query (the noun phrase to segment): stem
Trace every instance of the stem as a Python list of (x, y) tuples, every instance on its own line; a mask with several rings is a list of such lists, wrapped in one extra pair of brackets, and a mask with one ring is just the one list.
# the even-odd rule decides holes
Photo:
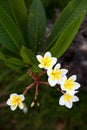
[(34, 100), (36, 100), (38, 95), (38, 82), (36, 82), (36, 87)]
[(35, 82), (34, 82), (27, 87), (25, 89), (23, 93), (25, 95), (35, 84)]
[(65, 92), (59, 88), (60, 87), (56, 85), (55, 88), (63, 94), (65, 94)]
[(49, 83), (47, 82), (38, 82), (41, 84), (49, 85)]

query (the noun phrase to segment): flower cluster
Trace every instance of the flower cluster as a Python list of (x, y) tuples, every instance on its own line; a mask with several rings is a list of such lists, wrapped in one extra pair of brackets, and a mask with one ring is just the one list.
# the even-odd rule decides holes
[[(37, 55), (36, 57), (40, 64), (37, 66), (42, 69), (42, 73), (38, 74), (31, 71), (28, 72), (29, 76), (33, 79), (33, 83), (29, 84), (25, 89), (23, 93), (24, 94), (17, 95), (19, 94), (14, 93), (10, 95), (10, 97), (7, 101), (7, 105), (9, 105), (10, 106), (12, 111), (13, 111), (18, 107), (23, 110), (24, 113), (27, 113), (28, 111), (28, 109), (25, 103), (22, 102), (26, 99), (25, 98), (24, 95), (34, 86), (36, 87), (35, 92), (35, 94), (33, 102), (31, 103), (31, 107), (34, 107), (34, 105), (37, 105), (38, 108), (40, 105), (37, 98), (38, 94), (39, 87), (38, 89), (39, 84), (51, 85), (49, 86), (54, 87), (61, 92), (62, 92), (63, 95), (61, 96), (59, 100), (59, 104), (63, 106), (64, 105), (68, 108), (72, 108), (73, 104), (73, 102), (75, 102), (79, 101), (79, 98), (75, 95), (78, 91), (77, 90), (80, 86), (81, 85), (77, 82), (76, 81), (77, 76), (75, 75), (70, 76), (72, 77), (67, 78), (67, 76), (68, 70), (63, 68), (62, 70), (60, 63), (57, 63), (57, 58), (53, 57), (52, 56), (50, 52), (47, 52), (43, 55), (45, 56)], [(40, 81), (42, 76), (45, 74), (47, 74), (48, 78), (48, 82), (46, 82)]]
[(52, 57), (50, 52), (46, 52), (44, 56), (38, 55), (36, 56), (37, 60), (41, 63), (37, 66), (40, 68), (47, 70), (48, 80), (49, 85), (52, 87), (53, 87), (58, 84), (58, 86), (59, 84), (62, 91), (63, 89), (64, 94), (60, 97), (59, 102), (60, 105), (64, 105), (69, 108), (72, 108), (73, 102), (75, 102), (79, 101), (79, 98), (76, 96), (75, 95), (77, 92), (77, 90), (80, 86), (80, 84), (76, 82), (76, 80), (77, 76), (75, 75), (70, 76), (72, 77), (67, 78), (67, 75), (66, 75), (68, 71), (67, 69), (61, 69), (61, 65), (58, 63), (57, 62), (57, 58), (53, 57)]

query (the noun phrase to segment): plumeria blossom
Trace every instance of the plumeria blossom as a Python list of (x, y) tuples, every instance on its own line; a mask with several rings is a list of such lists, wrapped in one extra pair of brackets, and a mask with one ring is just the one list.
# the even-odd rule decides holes
[(51, 86), (55, 86), (57, 84), (61, 84), (63, 76), (65, 76), (68, 71), (67, 69), (60, 69), (61, 65), (59, 63), (57, 64), (56, 65), (53, 70), (52, 68), (47, 71), (48, 77), (48, 81), (50, 85)]
[(12, 94), (11, 94), (9, 99), (7, 101), (7, 105), (9, 105), (10, 106), (12, 111), (14, 111), (17, 107), (17, 106), (21, 109), (25, 108), (24, 107), (24, 104), (22, 103), (25, 99), (25, 98), (23, 94), (19, 95), (15, 93), (14, 93)]
[(77, 82), (75, 82), (75, 81), (77, 77), (76, 75), (72, 75), (71, 77), (67, 79), (66, 75), (64, 78), (63, 76), (61, 87), (62, 90), (66, 91), (71, 94), (73, 94), (75, 90), (77, 90), (80, 86), (81, 85)]
[(72, 108), (73, 104), (73, 102), (75, 102), (79, 101), (79, 98), (76, 96), (74, 94), (78, 92), (75, 92), (73, 95), (72, 95), (66, 92), (65, 94), (61, 96), (59, 100), (59, 103), (62, 107), (64, 105), (68, 108)]
[(49, 70), (48, 69), (53, 67), (53, 65), (55, 65), (57, 61), (57, 58), (53, 57), (52, 57), (50, 52), (46, 52), (43, 57), (40, 55), (38, 55), (36, 56), (37, 60), (41, 63), (37, 66), (40, 68), (44, 68), (45, 70)]

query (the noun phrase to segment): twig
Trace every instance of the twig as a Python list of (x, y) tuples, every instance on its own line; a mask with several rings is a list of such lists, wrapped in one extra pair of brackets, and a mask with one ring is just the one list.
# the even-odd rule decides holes
[(37, 100), (38, 92), (38, 83), (37, 81), (36, 86), (35, 95), (34, 100)]
[(27, 87), (26, 88), (23, 93), (24, 94), (26, 94), (35, 84), (35, 82), (34, 82)]
[(63, 94), (64, 94), (66, 93), (62, 90), (61, 89), (57, 84), (55, 87), (55, 88)]
[(43, 82), (39, 81), (39, 84), (43, 84), (48, 85), (50, 84), (47, 82)]

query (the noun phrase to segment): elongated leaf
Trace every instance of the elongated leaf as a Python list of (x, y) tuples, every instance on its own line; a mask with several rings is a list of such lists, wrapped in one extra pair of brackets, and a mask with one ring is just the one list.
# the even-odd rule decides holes
[(31, 6), (30, 11), (28, 23), (28, 27), (29, 41), (29, 45), (34, 52), (36, 52), (41, 47), (45, 33), (46, 25), (46, 19), (44, 9), (42, 4), (40, 0), (33, 0), (33, 2)]
[(27, 79), (29, 79), (29, 74), (27, 73), (23, 75), (17, 80), (19, 81), (23, 81)]
[(13, 58), (11, 57), (15, 58), (19, 58), (20, 60), (20, 55), (8, 50), (8, 49), (3, 46), (2, 45), (2, 49), (1, 50), (6, 57), (9, 58)]
[(66, 28), (65, 29), (60, 36), (53, 47), (52, 47), (50, 51), (51, 51), (52, 54), (58, 58), (64, 53), (69, 46), (77, 32), (79, 28), (84, 17), (83, 15), (80, 15), (78, 18), (71, 23), (70, 23), (68, 27)]
[(8, 0), (0, 0), (0, 5), (6, 12), (6, 13), (12, 17), (12, 15), (11, 8), (10, 8)]
[(6, 65), (14, 69), (20, 69), (25, 67), (29, 67), (21, 60), (16, 58), (8, 58), (10, 59), (5, 59), (5, 61)]
[(27, 47), (22, 47), (20, 54), (23, 59), (24, 62), (29, 64), (33, 66), (31, 68), (33, 72), (41, 72), (39, 68), (38, 67), (38, 62), (34, 53), (30, 52), (32, 51), (26, 48)]
[(24, 0), (9, 0), (9, 4), (11, 8), (12, 12), (13, 15), (16, 23), (21, 30), (26, 40), (27, 32), (27, 18), (28, 20), (27, 10), (25, 5)]
[(37, 64), (38, 63), (36, 59), (36, 57), (34, 53), (32, 53), (32, 51), (23, 46), (20, 53), (21, 56), (26, 63), (33, 64)]
[[(8, 50), (9, 49), (13, 51), (14, 46), (16, 50), (20, 50), (21, 46), (24, 44), (24, 40), (21, 33), (19, 31), (15, 24), (11, 18), (2, 8), (1, 6), (0, 8), (0, 25), (1, 31), (0, 29), (0, 34), (2, 37), (0, 43), (2, 43), (7, 47), (8, 46)], [(8, 41), (7, 40), (8, 45), (4, 42), (4, 39), (6, 41), (7, 39)], [(9, 39), (10, 41), (11, 39), (12, 43), (9, 43)], [(4, 34), (5, 32), (5, 36)]]
[(46, 47), (46, 50), (48, 50), (54, 43), (56, 39), (57, 39), (64, 29), (65, 28), (69, 25), (67, 24), (69, 24), (74, 20), (80, 15), (84, 13), (83, 12), (87, 10), (87, 0), (72, 0), (65, 8), (61, 14), (60, 17), (58, 17), (53, 27), (52, 32), (49, 38), (48, 39)]
[(8, 49), (13, 52), (17, 53), (18, 55), (19, 51), (19, 50), (14, 43), (14, 41), (10, 38), (8, 34), (5, 30), (3, 26), (0, 24), (0, 44), (1, 44)]
[(0, 60), (4, 60), (5, 58), (4, 54), (1, 52), (0, 53)]

